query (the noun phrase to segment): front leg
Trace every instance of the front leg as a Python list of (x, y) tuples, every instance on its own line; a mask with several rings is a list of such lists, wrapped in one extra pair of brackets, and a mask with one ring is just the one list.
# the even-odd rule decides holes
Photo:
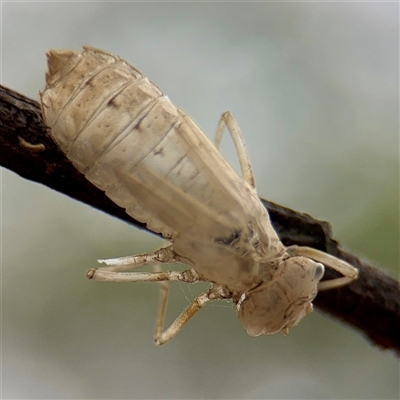
[(176, 336), (186, 323), (206, 304), (211, 301), (229, 299), (232, 297), (230, 292), (225, 288), (219, 285), (212, 284), (212, 285), (208, 292), (203, 293), (196, 297), (176, 319), (168, 328), (164, 330), (164, 320), (166, 309), (166, 298), (168, 294), (168, 288), (163, 284), (161, 288), (162, 290), (160, 300), (160, 305), (156, 324), (156, 328), (154, 338), (155, 345), (162, 345)]
[(327, 290), (337, 288), (348, 284), (358, 278), (358, 270), (346, 262), (331, 255), (310, 247), (293, 245), (287, 248), (287, 252), (292, 256), (303, 256), (311, 259), (315, 261), (320, 262), (326, 266), (331, 268), (337, 271), (343, 275), (343, 277), (320, 282), (317, 287), (319, 291)]

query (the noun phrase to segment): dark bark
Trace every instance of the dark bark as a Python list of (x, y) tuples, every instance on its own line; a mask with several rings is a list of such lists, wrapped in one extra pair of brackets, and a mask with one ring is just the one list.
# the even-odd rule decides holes
[[(306, 214), (300, 213), (270, 202), (262, 200), (270, 215), (272, 223), (285, 245), (297, 244), (310, 246), (326, 252), (347, 261), (359, 269), (359, 279), (352, 284), (339, 289), (323, 292), (318, 295), (314, 302), (316, 307), (362, 332), (374, 344), (385, 349), (390, 349), (400, 355), (400, 286), (398, 282), (381, 270), (347, 252), (343, 251), (332, 237), (330, 226), (327, 222), (316, 220)], [(70, 163), (51, 138), (41, 117), (41, 111), (38, 103), (6, 88), (0, 86), (0, 165), (29, 180), (37, 182), (145, 230), (145, 225), (134, 220), (88, 181)], [(329, 269), (326, 274), (326, 278), (332, 278), (335, 273)]]

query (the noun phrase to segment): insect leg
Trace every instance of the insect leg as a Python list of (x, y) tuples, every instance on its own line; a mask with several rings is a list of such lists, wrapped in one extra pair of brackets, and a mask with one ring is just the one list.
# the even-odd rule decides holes
[(105, 263), (108, 267), (94, 268), (90, 269), (87, 273), (87, 278), (99, 281), (126, 282), (156, 282), (170, 280), (177, 281), (183, 281), (189, 283), (193, 283), (198, 281), (198, 274), (193, 270), (189, 270), (181, 272), (174, 271), (156, 272), (151, 273), (145, 272), (125, 272), (143, 266), (150, 263), (170, 263), (179, 262), (171, 244), (170, 246), (161, 248), (153, 252), (132, 256), (103, 260), (97, 260), (101, 263)]
[(217, 130), (214, 143), (217, 149), (219, 148), (225, 126), (227, 128), (231, 136), (235, 146), (239, 161), (243, 178), (251, 186), (255, 189), (255, 183), (254, 176), (247, 150), (243, 137), (242, 133), (237, 122), (229, 111), (227, 111), (222, 114), (218, 124)]
[(109, 259), (102, 260), (98, 260), (99, 263), (107, 264), (107, 267), (102, 267), (98, 269), (106, 271), (126, 271), (137, 268), (144, 265), (152, 263), (174, 263), (179, 261), (176, 258), (176, 254), (174, 250), (172, 245), (161, 248), (153, 252), (138, 255)]
[[(165, 318), (167, 307), (169, 292), (169, 286), (167, 281), (161, 281), (160, 284), (160, 290), (159, 303), (157, 315), (155, 328), (154, 339), (155, 340), (162, 334), (164, 327)], [(159, 272), (162, 270), (158, 264), (154, 266), (154, 271)]]
[(220, 285), (212, 285), (211, 289), (207, 292), (203, 293), (196, 297), (193, 301), (175, 320), (167, 329), (163, 331), (164, 318), (166, 307), (166, 298), (168, 289), (166, 289), (166, 294), (161, 295), (159, 312), (157, 322), (154, 338), (155, 344), (162, 345), (176, 336), (183, 327), (204, 305), (210, 301), (229, 298), (231, 296)]
[(150, 282), (173, 281), (177, 281), (189, 283), (195, 283), (200, 281), (197, 274), (194, 270), (186, 270), (182, 272), (178, 271), (141, 272), (116, 272), (105, 269), (93, 269), (88, 270), (87, 274), (88, 279), (92, 279), (97, 281), (114, 282)]
[(346, 262), (331, 255), (313, 248), (302, 246), (295, 246), (295, 245), (287, 248), (288, 253), (293, 256), (304, 256), (321, 263), (337, 271), (343, 275), (343, 277), (321, 282), (318, 285), (318, 290), (321, 291), (340, 287), (349, 284), (358, 277), (358, 270)]

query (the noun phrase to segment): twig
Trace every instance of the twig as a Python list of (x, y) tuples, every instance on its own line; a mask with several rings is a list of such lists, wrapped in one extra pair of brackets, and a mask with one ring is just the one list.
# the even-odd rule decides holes
[[(376, 345), (385, 349), (390, 349), (400, 355), (400, 284), (381, 270), (347, 252), (343, 251), (332, 237), (330, 225), (326, 222), (316, 220), (306, 214), (300, 213), (267, 201), (262, 200), (269, 212), (273, 225), (285, 245), (298, 244), (317, 248), (347, 261), (359, 269), (360, 273), (359, 279), (352, 284), (339, 289), (320, 293), (315, 300), (316, 307), (362, 332)], [(0, 86), (0, 164), (27, 179), (41, 184), (101, 210), (111, 215), (143, 229), (145, 225), (134, 220), (122, 209), (106, 197), (104, 193), (95, 187), (76, 170), (52, 140), (42, 120), (39, 104), (35, 101), (4, 87)], [(327, 278), (332, 279), (334, 272), (327, 271)]]

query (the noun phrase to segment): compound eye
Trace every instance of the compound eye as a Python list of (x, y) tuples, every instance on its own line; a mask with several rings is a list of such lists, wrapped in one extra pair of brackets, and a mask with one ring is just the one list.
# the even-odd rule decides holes
[(319, 263), (317, 263), (315, 270), (315, 276), (314, 276), (317, 281), (318, 281), (323, 277), (325, 269), (323, 264)]

